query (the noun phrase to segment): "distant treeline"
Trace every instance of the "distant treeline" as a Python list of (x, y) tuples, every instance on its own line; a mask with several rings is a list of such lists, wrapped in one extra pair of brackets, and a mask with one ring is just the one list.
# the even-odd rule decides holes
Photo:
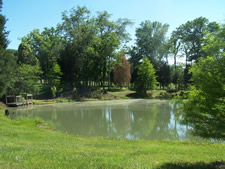
[[(36, 95), (43, 95), (47, 97), (56, 97), (57, 93), (87, 86), (101, 87), (105, 90), (114, 85), (121, 87), (131, 84), (132, 87), (147, 88), (152, 88), (156, 84), (161, 88), (178, 90), (186, 88), (190, 82), (191, 75), (189, 70), (193, 62), (197, 62), (198, 58), (205, 57), (210, 54), (204, 48), (209, 42), (208, 38), (210, 34), (216, 34), (220, 29), (221, 25), (215, 22), (209, 22), (205, 17), (200, 17), (181, 25), (168, 37), (166, 36), (170, 25), (161, 23), (156, 21), (152, 22), (148, 20), (142, 22), (136, 29), (136, 40), (134, 46), (126, 46), (130, 38), (126, 28), (133, 23), (128, 19), (119, 19), (115, 21), (111, 20), (110, 15), (107, 11), (99, 12), (94, 16), (86, 7), (78, 7), (62, 13), (62, 21), (54, 28), (44, 28), (43, 31), (36, 29), (32, 31), (26, 36), (22, 38), (18, 50), (6, 49), (9, 42), (7, 38), (8, 33), (5, 29), (6, 18), (0, 13), (0, 97), (6, 94), (32, 93)], [(140, 68), (144, 61), (150, 62), (153, 66), (153, 72), (146, 69), (152, 69), (149, 65), (141, 71), (152, 72), (151, 76), (155, 76), (157, 81), (152, 86), (139, 85), (146, 82), (141, 77)], [(177, 58), (184, 58), (185, 62), (182, 64), (177, 64)], [(174, 64), (169, 66), (168, 62), (169, 58), (173, 58)], [(2, 1), (0, 0), (0, 11), (1, 13)], [(146, 78), (154, 81), (154, 79)]]

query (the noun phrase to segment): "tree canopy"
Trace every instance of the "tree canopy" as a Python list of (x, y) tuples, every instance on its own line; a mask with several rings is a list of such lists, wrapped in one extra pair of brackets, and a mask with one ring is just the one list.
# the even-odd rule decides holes
[(155, 88), (157, 83), (156, 79), (155, 72), (154, 68), (150, 61), (146, 56), (143, 60), (143, 62), (138, 68), (138, 75), (136, 87), (136, 91), (140, 93), (146, 93), (148, 89), (153, 89)]
[(5, 93), (7, 88), (10, 84), (11, 77), (13, 70), (14, 72), (15, 60), (16, 60), (10, 51), (6, 50), (8, 43), (9, 43), (7, 39), (8, 32), (5, 29), (6, 19), (1, 13), (2, 4), (2, 0), (0, 0), (0, 97), (2, 97)]
[(224, 24), (221, 29), (216, 33), (209, 33), (208, 37), (205, 41), (206, 46), (203, 48), (205, 53), (211, 55), (205, 58), (199, 58), (197, 63), (196, 61), (191, 69), (193, 85), (190, 91), (187, 96), (187, 100), (181, 100), (183, 120), (184, 123), (192, 127), (194, 134), (199, 135), (203, 137), (210, 138), (225, 139), (225, 70), (224, 72), (225, 63), (224, 44), (221, 40), (225, 38), (225, 29)]

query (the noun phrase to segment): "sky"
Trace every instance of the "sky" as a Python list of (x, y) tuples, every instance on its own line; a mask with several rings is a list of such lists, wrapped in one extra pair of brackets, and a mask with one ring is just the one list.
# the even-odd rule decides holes
[(99, 11), (103, 11), (105, 10), (112, 15), (112, 20), (116, 20), (119, 18), (127, 18), (134, 22), (133, 26), (127, 28), (127, 30), (130, 34), (133, 40), (130, 44), (134, 44), (135, 40), (135, 31), (138, 26), (139, 28), (140, 23), (146, 20), (154, 21), (158, 21), (162, 23), (166, 23), (170, 25), (168, 36), (174, 30), (182, 24), (201, 16), (205, 17), (211, 21), (215, 21), (219, 23), (225, 23), (225, 0), (3, 0), (3, 6), (2, 13), (8, 20), (6, 24), (6, 30), (10, 32), (8, 38), (10, 42), (8, 49), (17, 49), (20, 43), (20, 39), (35, 29), (43, 30), (44, 27), (54, 27), (61, 22), (61, 13), (66, 10), (69, 11), (71, 8), (79, 6), (86, 6), (92, 13), (94, 15)]

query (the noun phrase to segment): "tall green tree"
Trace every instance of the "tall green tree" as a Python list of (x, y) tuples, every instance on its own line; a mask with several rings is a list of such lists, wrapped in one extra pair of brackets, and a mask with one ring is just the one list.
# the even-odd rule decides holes
[(109, 20), (110, 16), (106, 11), (103, 12), (98, 14), (97, 18), (96, 19), (96, 24), (98, 31), (97, 37), (99, 42), (96, 46), (96, 50), (97, 56), (96, 61), (98, 62), (95, 62), (97, 67), (98, 67), (101, 85), (103, 88), (104, 91), (105, 89), (105, 83), (107, 80), (107, 74), (109, 77), (112, 68), (111, 67), (111, 63), (112, 59), (115, 55), (114, 54), (115, 50), (119, 47), (120, 43), (120, 40), (118, 35), (116, 31), (117, 31), (116, 24), (113, 22)]
[(93, 68), (92, 58), (94, 57), (95, 53), (93, 49), (93, 45), (96, 41), (96, 28), (94, 22), (95, 22), (91, 15), (89, 10), (85, 7), (78, 7), (76, 8), (72, 8), (69, 15), (67, 11), (62, 14), (62, 18), (63, 22), (58, 26), (65, 40), (65, 48), (61, 53), (60, 62), (59, 62), (62, 69), (63, 75), (63, 80), (65, 84), (68, 83), (72, 87), (74, 86), (79, 87), (83, 81), (83, 85), (87, 85), (89, 79), (91, 79), (93, 72), (89, 71)]
[(17, 62), (19, 63), (32, 65), (36, 65), (38, 64), (38, 60), (36, 56), (35, 55), (34, 51), (31, 49), (30, 45), (26, 42), (21, 42), (20, 46), (19, 44), (18, 53), (18, 58)]
[(168, 86), (171, 82), (170, 66), (165, 62), (161, 62), (159, 65), (159, 71), (158, 69), (156, 76), (157, 74), (157, 81), (159, 82), (160, 88), (164, 88), (163, 89)]
[(7, 19), (6, 21), (5, 15), (4, 17), (1, 13), (2, 5), (2, 0), (0, 0), (0, 47), (4, 49), (6, 49), (9, 42), (8, 43), (7, 37), (9, 32), (5, 30), (5, 26)]
[(159, 77), (164, 74), (160, 71), (165, 67), (162, 66), (168, 63), (169, 49), (169, 44), (166, 36), (169, 26), (168, 24), (163, 24), (159, 22), (156, 21), (152, 22), (148, 20), (143, 22), (142, 22), (138, 28), (136, 30), (136, 45), (131, 52), (131, 57), (130, 59), (132, 67), (132, 82), (137, 77), (137, 73), (138, 67), (144, 57), (148, 57), (151, 62), (153, 65), (156, 71), (157, 76), (160, 83), (164, 83), (165, 86), (164, 80), (168, 80), (162, 76), (163, 77)]
[(218, 33), (210, 33), (205, 41), (206, 46), (202, 49), (207, 53), (212, 55), (205, 58), (201, 58), (195, 63), (191, 69), (193, 85), (188, 95), (186, 100), (179, 100), (182, 106), (183, 122), (187, 124), (193, 128), (193, 133), (202, 137), (210, 138), (225, 139), (225, 77), (225, 73), (224, 69), (225, 65), (225, 59), (224, 50), (225, 44), (223, 39), (225, 38), (225, 26), (223, 25), (221, 29)]
[(148, 57), (151, 62), (153, 65), (157, 65), (157, 62), (161, 61), (163, 59), (165, 52), (163, 52), (165, 48), (164, 47), (166, 43), (166, 34), (168, 30), (169, 26), (168, 24), (163, 24), (157, 21), (151, 22), (148, 20), (146, 21), (141, 23), (139, 28), (136, 29), (136, 36), (137, 38), (136, 43), (138, 50), (138, 54), (143, 57)]
[(202, 57), (206, 57), (206, 53), (202, 50), (202, 48), (205, 44), (204, 43), (206, 32), (215, 32), (217, 31), (219, 27), (217, 23), (213, 22), (209, 22), (208, 19), (207, 19), (203, 17), (199, 17), (191, 21), (185, 22), (187, 23), (180, 25), (176, 30), (172, 32), (172, 40), (175, 44), (172, 47), (172, 52), (176, 58), (177, 52), (181, 52), (181, 56), (185, 57), (186, 63), (186, 65), (184, 73), (184, 81), (186, 85), (189, 81), (191, 77), (190, 73), (189, 75), (189, 70), (191, 65), (193, 61), (198, 61), (198, 58)]
[(181, 43), (180, 39), (178, 39), (177, 35), (173, 33), (170, 38), (168, 44), (169, 42), (169, 50), (170, 56), (171, 54), (174, 60), (174, 73), (172, 77), (171, 78), (173, 83), (175, 84), (177, 90), (178, 77), (177, 66), (177, 62), (178, 54), (180, 51)]
[[(58, 80), (61, 76), (62, 75), (60, 66), (59, 68), (58, 65), (58, 61), (62, 47), (62, 39), (60, 35), (59, 36), (59, 31), (54, 28), (43, 28), (45, 29), (41, 32), (37, 29), (36, 29), (31, 32), (26, 36), (22, 38), (22, 41), (19, 47), (18, 52), (18, 62), (22, 64), (37, 66), (40, 66), (41, 70), (41, 74), (36, 74), (40, 80), (41, 84), (43, 87), (43, 94), (47, 96), (51, 95), (51, 89), (52, 87), (56, 88), (56, 91), (61, 91), (61, 86), (59, 81)], [(55, 77), (51, 75), (56, 74), (58, 75)], [(57, 85), (55, 82), (57, 81)]]
[(15, 70), (12, 76), (12, 81), (8, 87), (6, 91), (10, 94), (18, 95), (17, 94), (31, 93), (35, 95), (40, 95), (40, 87), (41, 89), (40, 80), (41, 70), (39, 65), (35, 65), (23, 64), (20, 63), (14, 68)]
[(8, 42), (7, 38), (9, 31), (8, 33), (5, 29), (6, 19), (1, 13), (2, 5), (2, 0), (0, 0), (0, 97), (2, 97), (5, 93), (6, 95), (6, 89), (10, 83), (10, 78), (12, 73), (14, 69), (15, 61), (14, 56), (8, 51), (6, 49), (9, 42)]
[[(175, 70), (174, 66), (176, 65), (171, 65), (170, 69), (172, 70), (170, 70), (171, 74), (170, 72), (171, 78), (171, 82), (175, 84), (176, 90), (180, 90), (184, 88), (184, 72), (185, 64), (177, 64), (176, 67), (176, 73)], [(174, 81), (175, 80), (177, 81)]]
[(26, 36), (22, 38), (22, 42), (20, 45), (18, 50), (19, 54), (19, 61), (21, 61), (26, 64), (30, 62), (34, 62), (34, 64), (37, 58), (40, 64), (43, 73), (41, 77), (41, 78), (44, 82), (48, 83), (49, 79), (48, 74), (56, 63), (57, 63), (59, 57), (61, 46), (61, 39), (56, 29), (54, 28), (44, 28), (44, 32), (40, 32), (37, 28), (31, 32)]
[(157, 83), (155, 74), (155, 70), (149, 59), (146, 56), (143, 60), (143, 63), (139, 66), (138, 71), (138, 77), (136, 83), (136, 92), (140, 93), (144, 93), (144, 95), (147, 91), (148, 90), (153, 89), (155, 88)]
[(108, 87), (109, 89), (111, 71), (113, 70), (113, 60), (115, 60), (116, 52), (117, 48), (118, 50), (120, 46), (125, 41), (129, 40), (129, 35), (126, 31), (127, 26), (132, 24), (132, 22), (127, 19), (119, 19), (116, 21), (111, 21), (110, 19), (111, 15), (105, 11), (103, 12), (99, 12), (98, 15), (95, 20), (96, 21), (97, 33), (97, 39), (98, 39), (95, 47), (96, 55), (96, 60), (95, 64), (99, 74), (101, 86), (103, 87), (103, 90), (105, 90), (105, 83), (108, 78)]

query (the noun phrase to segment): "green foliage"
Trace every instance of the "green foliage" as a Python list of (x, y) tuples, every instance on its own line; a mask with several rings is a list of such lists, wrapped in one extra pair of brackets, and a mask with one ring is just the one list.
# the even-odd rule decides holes
[(9, 85), (10, 85), (13, 72), (16, 64), (15, 60), (14, 55), (12, 55), (9, 51), (5, 50), (0, 47), (0, 97), (2, 97), (5, 93), (6, 95), (6, 90)]
[(62, 16), (63, 22), (59, 27), (63, 36), (65, 40), (65, 47), (61, 54), (60, 58), (59, 63), (62, 69), (63, 75), (62, 79), (64, 83), (68, 83), (71, 87), (75, 86), (79, 88), (81, 85), (86, 86), (88, 85), (88, 81), (100, 82), (102, 87), (105, 85), (106, 79), (110, 79), (110, 74), (113, 69), (115, 59), (116, 55), (115, 56), (116, 51), (122, 43), (122, 42), (128, 38), (125, 28), (130, 24), (129, 20), (125, 19), (120, 19), (116, 22), (110, 20), (111, 15), (106, 12), (99, 12), (96, 17), (92, 17), (90, 11), (85, 7), (78, 7), (72, 9), (68, 15), (68, 12), (64, 12)]
[(153, 66), (147, 57), (145, 57), (142, 64), (139, 66), (138, 71), (138, 77), (136, 83), (136, 91), (139, 93), (147, 93), (145, 92), (149, 89), (153, 89), (155, 88), (157, 83), (155, 74), (155, 70), (154, 70)]
[(165, 48), (166, 38), (166, 34), (168, 30), (169, 26), (168, 24), (163, 24), (159, 22), (154, 21), (156, 22), (145, 21), (140, 24), (140, 27), (136, 29), (137, 42), (138, 54), (143, 57), (148, 57), (152, 64), (155, 65), (160, 61), (163, 59), (165, 52), (163, 52)]
[(19, 45), (18, 52), (18, 63), (33, 65), (34, 65), (38, 64), (38, 60), (35, 56), (33, 50), (32, 50), (30, 45), (28, 43), (24, 42), (23, 42)]
[[(184, 88), (184, 69), (185, 65), (183, 64), (177, 64), (179, 65), (173, 65), (170, 67), (171, 71), (170, 69), (171, 73), (171, 77), (172, 83), (176, 84), (175, 85), (176, 90), (180, 90)], [(175, 67), (176, 66), (176, 70)]]
[(92, 58), (95, 53), (93, 50), (93, 46), (96, 35), (96, 29), (94, 25), (94, 19), (90, 15), (90, 11), (85, 7), (78, 7), (76, 8), (72, 8), (69, 14), (67, 11), (62, 14), (62, 18), (63, 22), (59, 26), (63, 39), (65, 39), (65, 46), (60, 55), (59, 64), (63, 73), (62, 79), (64, 84), (68, 84), (72, 87), (79, 86), (81, 81), (85, 82), (90, 79), (92, 73), (88, 70), (91, 70), (93, 66)]
[(191, 70), (192, 74), (192, 80), (194, 81), (194, 85), (191, 89), (188, 95), (188, 99), (183, 101), (183, 122), (188, 125), (192, 127), (194, 134), (199, 135), (203, 137), (210, 138), (225, 139), (225, 73), (224, 69), (225, 65), (225, 54), (220, 57), (208, 57), (204, 59), (202, 58), (196, 63), (194, 65)]
[(165, 70), (163, 69), (168, 69), (168, 64), (167, 66), (170, 45), (167, 40), (166, 36), (169, 26), (168, 24), (163, 24), (157, 21), (151, 22), (148, 20), (143, 22), (142, 22), (138, 28), (136, 30), (136, 45), (130, 52), (131, 56), (130, 60), (131, 64), (132, 76), (132, 82), (136, 81), (138, 69), (139, 64), (140, 65), (141, 61), (144, 57), (148, 57), (148, 58), (151, 62), (155, 68), (158, 79), (161, 86), (165, 86), (170, 83), (170, 79), (168, 79), (166, 73), (169, 73), (169, 71), (163, 72), (161, 72)]
[(225, 34), (225, 24), (222, 24), (217, 30), (217, 32), (209, 32), (211, 31), (206, 32), (206, 37), (204, 41), (205, 45), (205, 46), (202, 47), (203, 51), (208, 55), (206, 56), (211, 56), (220, 57), (224, 52), (225, 40), (224, 42)]
[(57, 90), (55, 86), (52, 86), (51, 89), (52, 97), (55, 98), (56, 98), (56, 96)]
[(203, 50), (201, 49), (203, 45), (203, 43), (205, 32), (209, 30), (214, 31), (214, 29), (210, 29), (209, 25), (211, 25), (207, 19), (203, 17), (199, 17), (191, 21), (189, 21), (184, 24), (183, 24), (176, 29), (172, 34), (172, 42), (174, 43), (173, 46), (172, 51), (175, 55), (177, 52), (177, 50), (179, 50), (183, 53), (186, 58), (187, 61), (197, 60), (200, 57), (205, 57), (205, 54)]
[(52, 68), (51, 68), (49, 73), (48, 71), (48, 77), (49, 81), (48, 79), (48, 84), (53, 87), (53, 86), (55, 87), (57, 91), (61, 91), (61, 87), (60, 85), (62, 74), (60, 66), (58, 64), (54, 64)]
[(204, 59), (201, 58), (195, 63), (191, 69), (193, 85), (190, 91), (187, 95), (188, 99), (183, 101), (179, 100), (182, 106), (183, 114), (183, 123), (187, 124), (193, 128), (193, 132), (197, 135), (208, 138), (225, 139), (225, 73), (224, 69), (225, 65), (224, 44), (222, 40), (225, 36), (224, 32), (225, 28), (223, 25), (217, 33), (210, 33), (204, 41), (205, 45), (203, 49), (206, 54), (212, 54)]
[(2, 11), (1, 12), (2, 5), (2, 1), (0, 1), (0, 99), (5, 93), (7, 88), (10, 83), (11, 74), (12, 74), (14, 66), (15, 66), (15, 60), (14, 56), (10, 51), (6, 50), (8, 43), (7, 37), (8, 33), (5, 29), (6, 19), (1, 13)]
[[(1, 11), (0, 12), (0, 48), (6, 49), (9, 42), (8, 42), (7, 38), (9, 31), (8, 33), (5, 29), (5, 25), (7, 20), (6, 19), (1, 13)], [(0, 9), (1, 10), (1, 7)]]
[(191, 21), (189, 21), (184, 24), (180, 25), (177, 29), (172, 32), (172, 35), (170, 39), (171, 48), (170, 49), (170, 53), (174, 56), (175, 72), (174, 76), (175, 75), (173, 79), (175, 83), (177, 83), (176, 78), (177, 74), (176, 69), (176, 58), (179, 57), (185, 57), (186, 63), (184, 74), (184, 80), (185, 86), (187, 89), (187, 84), (190, 83), (191, 74), (189, 74), (190, 66), (191, 68), (191, 63), (194, 61), (198, 61), (198, 58), (207, 56), (206, 51), (202, 50), (205, 45), (205, 41), (204, 40), (206, 37), (206, 33), (209, 32), (214, 33), (219, 30), (218, 29), (219, 27), (217, 23), (213, 22), (209, 22), (208, 19), (207, 19), (203, 17), (199, 17)]
[(42, 72), (39, 65), (32, 65), (24, 64), (20, 64), (16, 67), (15, 71), (12, 76), (12, 83), (11, 81), (9, 88), (8, 86), (7, 93), (9, 94), (13, 94), (30, 93), (39, 94), (40, 88), (40, 84), (39, 79), (40, 81), (40, 75)]
[(49, 75), (47, 75), (53, 71), (51, 70), (58, 61), (60, 51), (62, 42), (60, 36), (58, 35), (58, 31), (53, 28), (47, 29), (49, 28), (45, 28), (43, 32), (41, 32), (37, 29), (36, 29), (31, 32), (26, 36), (22, 38), (22, 41), (20, 45), (18, 50), (19, 56), (19, 62), (33, 65), (37, 64), (36, 60), (38, 59), (41, 69), (43, 73), (41, 75), (41, 79), (47, 82), (52, 79), (48, 79)]
[(170, 72), (171, 74), (170, 70), (170, 66), (166, 63), (163, 62), (159, 64), (159, 71), (158, 69), (156, 76), (157, 74), (157, 80), (159, 83), (161, 88), (162, 86), (163, 88), (168, 86), (171, 81)]

